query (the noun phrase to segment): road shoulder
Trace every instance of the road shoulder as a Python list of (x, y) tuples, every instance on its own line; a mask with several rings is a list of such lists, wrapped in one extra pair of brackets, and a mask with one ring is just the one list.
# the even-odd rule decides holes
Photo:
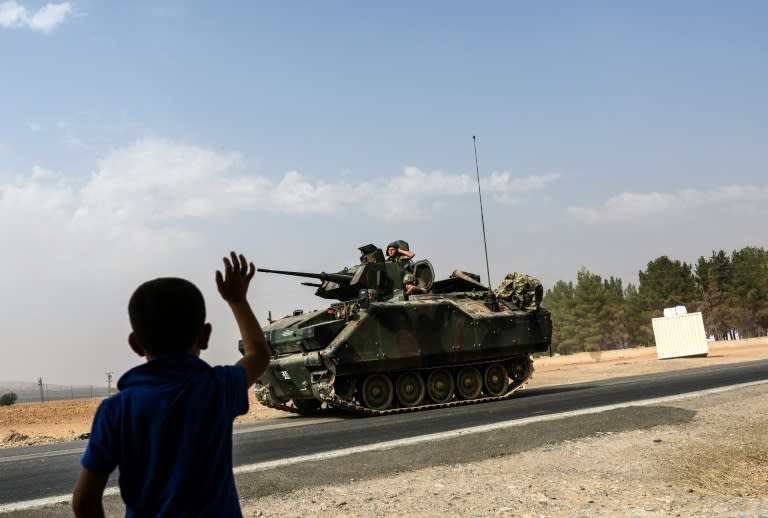
[[(310, 469), (287, 471), (277, 476), (254, 476), (239, 478), (245, 516), (319, 516), (331, 513), (338, 516), (552, 516), (760, 516), (768, 514), (768, 425), (768, 383), (717, 394), (646, 408), (641, 412), (657, 412), (649, 427), (624, 430), (639, 407), (616, 412), (590, 433), (580, 436), (578, 428), (589, 424), (582, 418), (559, 422), (560, 434), (538, 436), (539, 445), (516, 454), (514, 444), (526, 441), (525, 434), (541, 434), (542, 429), (517, 430), (507, 434), (494, 433), (464, 441), (464, 445), (437, 445), (431, 450), (406, 452), (418, 467), (420, 458), (432, 456), (433, 466), (399, 470), (378, 477), (368, 466), (391, 465), (391, 451), (366, 459), (335, 459), (332, 466), (313, 466), (317, 473), (337, 472), (336, 482), (284, 492), (292, 479), (312, 477)], [(483, 450), (484, 460), (471, 460), (474, 453)], [(457, 448), (463, 452), (458, 459), (452, 457)]]

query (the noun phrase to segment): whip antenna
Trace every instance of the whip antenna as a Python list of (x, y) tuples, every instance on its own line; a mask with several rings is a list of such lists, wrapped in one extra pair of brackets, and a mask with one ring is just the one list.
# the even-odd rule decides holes
[(487, 273), (488, 279), (489, 288), (492, 294), (491, 280), (490, 273), (485, 230), (483, 209), (482, 200), (481, 190), (480, 185), (479, 168), (478, 164), (476, 144), (476, 138), (473, 134), (473, 144), (475, 157), (476, 167), (477, 181), (478, 191), (480, 206), (481, 222), (483, 237)]

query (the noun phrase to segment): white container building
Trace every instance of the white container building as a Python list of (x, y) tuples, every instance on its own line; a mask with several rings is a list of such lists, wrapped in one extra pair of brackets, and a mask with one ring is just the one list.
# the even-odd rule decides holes
[(652, 323), (655, 339), (658, 359), (664, 359), (681, 357), (708, 356), (708, 345), (701, 312), (688, 314), (682, 305), (675, 308), (664, 309), (664, 317), (653, 318)]

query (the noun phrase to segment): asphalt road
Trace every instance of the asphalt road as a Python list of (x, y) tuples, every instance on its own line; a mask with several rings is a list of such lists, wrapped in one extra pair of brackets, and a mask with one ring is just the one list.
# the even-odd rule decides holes
[[(335, 480), (372, 477), (396, 471), (443, 463), (467, 462), (526, 450), (547, 443), (608, 431), (615, 432), (689, 420), (693, 413), (670, 405), (630, 406), (634, 402), (768, 379), (768, 360), (750, 362), (536, 389), (524, 390), (508, 401), (372, 418), (361, 418), (332, 413), (316, 418), (288, 417), (239, 426), (235, 431), (233, 455), (241, 497), (252, 497)], [(14, 503), (69, 495), (77, 475), (84, 442), (69, 443), (0, 450), (0, 513), (14, 509)], [(562, 414), (609, 405), (619, 406), (601, 413), (573, 416)], [(65, 503), (57, 503), (45, 513), (52, 516), (65, 512)], [(115, 495), (107, 505), (119, 514), (120, 499)], [(41, 516), (38, 511), (15, 511), (13, 516)], [(523, 422), (510, 431), (512, 425), (497, 426), (510, 421)], [(487, 427), (469, 433), (472, 427)], [(430, 436), (426, 442), (419, 438)], [(325, 459), (312, 456), (325, 455)]]

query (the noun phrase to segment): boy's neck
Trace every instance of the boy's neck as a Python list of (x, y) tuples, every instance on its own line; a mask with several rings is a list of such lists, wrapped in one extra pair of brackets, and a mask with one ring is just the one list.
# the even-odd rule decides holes
[[(187, 350), (182, 353), (196, 357), (200, 357), (201, 350), (198, 346), (194, 346)], [(163, 356), (164, 355), (153, 355), (148, 352), (145, 356), (147, 362), (152, 361)]]

